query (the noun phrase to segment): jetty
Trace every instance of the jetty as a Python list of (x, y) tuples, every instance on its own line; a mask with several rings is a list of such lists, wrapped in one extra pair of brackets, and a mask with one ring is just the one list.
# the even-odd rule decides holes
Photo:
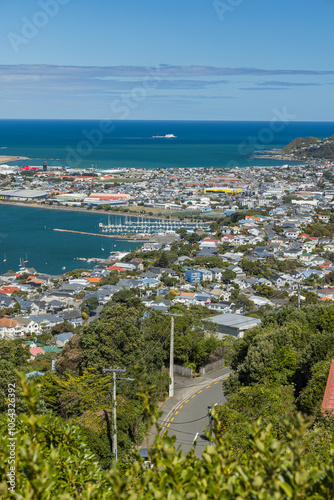
[(130, 241), (144, 241), (151, 242), (155, 241), (154, 239), (147, 236), (134, 235), (130, 234), (126, 235), (125, 234), (119, 235), (114, 235), (116, 234), (110, 235), (95, 233), (86, 232), (82, 231), (70, 230), (55, 228), (52, 231), (68, 233), (92, 236), (105, 238), (118, 239)]

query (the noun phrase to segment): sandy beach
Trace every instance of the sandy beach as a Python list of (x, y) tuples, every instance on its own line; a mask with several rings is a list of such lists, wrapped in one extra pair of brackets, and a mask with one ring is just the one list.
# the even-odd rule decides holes
[(16, 161), (25, 160), (30, 160), (30, 158), (21, 156), (10, 156), (0, 155), (0, 165), (6, 164), (9, 163)]

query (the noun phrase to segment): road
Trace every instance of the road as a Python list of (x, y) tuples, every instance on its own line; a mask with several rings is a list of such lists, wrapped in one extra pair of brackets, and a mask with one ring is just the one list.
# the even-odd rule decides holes
[(226, 400), (222, 388), (222, 380), (228, 376), (226, 374), (218, 379), (212, 379), (212, 381), (208, 381), (206, 386), (195, 391), (182, 401), (178, 405), (170, 415), (166, 423), (166, 432), (170, 435), (176, 435), (175, 447), (180, 445), (184, 453), (187, 453), (194, 444), (196, 440), (196, 455), (200, 456), (205, 447), (209, 444), (208, 440), (204, 438), (203, 434), (209, 425), (208, 411), (208, 407), (216, 403), (223, 404)]

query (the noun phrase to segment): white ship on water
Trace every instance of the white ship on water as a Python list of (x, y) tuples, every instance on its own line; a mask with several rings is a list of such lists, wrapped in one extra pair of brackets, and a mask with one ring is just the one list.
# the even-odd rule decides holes
[(158, 138), (160, 138), (169, 139), (178, 137), (173, 134), (167, 134), (163, 136), (159, 135), (153, 136), (151, 137), (155, 139)]

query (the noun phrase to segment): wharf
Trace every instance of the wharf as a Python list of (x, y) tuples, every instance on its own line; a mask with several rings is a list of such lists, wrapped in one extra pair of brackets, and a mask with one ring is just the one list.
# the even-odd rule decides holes
[(146, 237), (142, 237), (135, 235), (130, 234), (128, 235), (123, 234), (121, 235), (108, 235), (104, 234), (94, 233), (79, 231), (55, 228), (51, 231), (69, 233), (92, 236), (105, 238), (118, 239), (130, 241), (147, 242), (155, 242), (155, 238)]

